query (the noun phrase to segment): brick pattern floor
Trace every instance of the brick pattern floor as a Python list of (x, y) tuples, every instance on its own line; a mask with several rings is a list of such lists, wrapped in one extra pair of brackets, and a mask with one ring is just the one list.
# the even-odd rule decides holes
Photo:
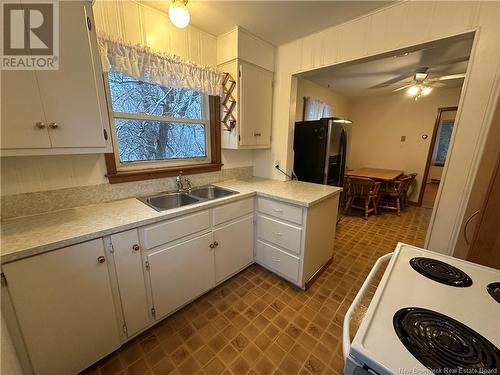
[[(341, 374), (343, 369), (341, 338), (343, 317), (376, 259), (382, 255), (392, 251), (398, 241), (423, 246), (431, 210), (422, 208), (409, 207), (398, 218), (395, 214), (387, 213), (370, 217), (368, 221), (354, 216), (344, 217), (338, 226), (333, 263), (306, 292), (299, 290), (258, 265), (253, 265), (126, 344), (121, 348), (87, 370), (88, 374), (274, 374)], [(377, 286), (374, 282), (356, 314), (351, 325), (354, 332)]]

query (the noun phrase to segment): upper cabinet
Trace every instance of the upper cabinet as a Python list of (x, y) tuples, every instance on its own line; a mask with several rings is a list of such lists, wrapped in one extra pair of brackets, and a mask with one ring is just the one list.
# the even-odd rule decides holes
[(2, 156), (86, 153), (102, 153), (111, 151), (109, 125), (102, 73), (99, 57), (91, 3), (86, 1), (74, 1), (70, 2), (59, 2), (59, 70), (13, 71), (2, 71), (1, 76), (2, 106), (1, 148)]
[[(275, 47), (250, 33), (241, 27), (237, 27), (217, 38), (217, 61), (219, 69), (231, 75), (225, 86), (231, 91), (231, 98), (228, 102), (222, 101), (223, 105), (221, 115), (223, 119), (230, 110), (236, 124), (234, 128), (230, 130), (222, 128), (222, 147), (230, 149), (248, 149), (269, 148), (271, 143), (272, 95)], [(233, 99), (236, 104), (231, 106)]]

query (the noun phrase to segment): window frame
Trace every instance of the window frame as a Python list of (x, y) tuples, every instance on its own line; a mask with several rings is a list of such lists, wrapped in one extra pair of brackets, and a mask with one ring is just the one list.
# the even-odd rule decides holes
[[(220, 97), (203, 95), (202, 112), (202, 119), (191, 119), (118, 112), (113, 111), (111, 99), (111, 93), (107, 73), (103, 73), (103, 79), (105, 88), (108, 113), (110, 124), (113, 152), (104, 154), (107, 170), (106, 176), (110, 183), (118, 183), (175, 176), (181, 173), (185, 175), (218, 171), (222, 168), (221, 157), (220, 102)], [(146, 120), (150, 119), (154, 121), (169, 122), (203, 124), (206, 130), (206, 158), (187, 158), (168, 160), (139, 161), (126, 163), (120, 161), (115, 121), (116, 118), (121, 119), (133, 119)]]

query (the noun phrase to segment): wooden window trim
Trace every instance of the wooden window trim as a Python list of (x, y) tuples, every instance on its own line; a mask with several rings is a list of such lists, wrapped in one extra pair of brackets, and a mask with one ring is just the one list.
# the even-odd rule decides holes
[(209, 96), (210, 149), (210, 163), (192, 164), (188, 165), (127, 171), (118, 171), (114, 152), (105, 154), (105, 159), (107, 170), (106, 176), (111, 184), (160, 178), (176, 176), (180, 173), (187, 175), (219, 171), (223, 165), (221, 161), (221, 145), (220, 110), (220, 96)]

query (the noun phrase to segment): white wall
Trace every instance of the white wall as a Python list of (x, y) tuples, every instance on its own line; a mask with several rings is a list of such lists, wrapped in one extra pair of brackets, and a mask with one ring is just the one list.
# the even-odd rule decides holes
[[(182, 29), (175, 28), (169, 20), (167, 14), (133, 1), (107, 0), (97, 0), (94, 5), (95, 24), (97, 30), (133, 43), (145, 44), (156, 50), (176, 55), (199, 64), (217, 67), (216, 57), (217, 53), (216, 36), (192, 26)], [(90, 185), (101, 184), (109, 181), (104, 176), (106, 169), (103, 155), (68, 155), (66, 156), (42, 156), (1, 158), (1, 195), (6, 195)], [(242, 150), (234, 151), (222, 150), (222, 161), (225, 169), (253, 165), (253, 150)]]
[(420, 1), (406, 1), (397, 3), (364, 16), (280, 46), (277, 51), (273, 108), (272, 149), (255, 153), (254, 173), (259, 176), (283, 179), (273, 169), (273, 160), (283, 160), (289, 172), (293, 161), (292, 154), (293, 124), (295, 117), (295, 101), (296, 79), (294, 74), (358, 59), (478, 29), (465, 83), (463, 96), (452, 141), (452, 151), (444, 172), (445, 181), (440, 187), (428, 234), (427, 247), (433, 250), (451, 254), (457, 239), (474, 178), (489, 127), (496, 98), (493, 94), (499, 79), (500, 43), (498, 28), (500, 16), (500, 2)]
[[(383, 168), (403, 170), (408, 173), (417, 172), (417, 187), (412, 193), (410, 200), (417, 202), (436, 118), (438, 114), (438, 108), (445, 107), (457, 106), (459, 102), (461, 91), (460, 87), (445, 89), (436, 89), (431, 94), (416, 101), (412, 100), (404, 91), (390, 95), (353, 99), (350, 103), (350, 117), (353, 121), (348, 167), (353, 169), (363, 167)], [(428, 139), (422, 139), (423, 134), (427, 135)], [(405, 141), (401, 142), (402, 135), (406, 137)]]
[(297, 95), (296, 93), (297, 100), (295, 121), (303, 121), (304, 103), (304, 97), (310, 97), (319, 100), (332, 106), (333, 108), (333, 116), (349, 118), (348, 102), (347, 98), (331, 90), (316, 83), (303, 78), (297, 78)]

